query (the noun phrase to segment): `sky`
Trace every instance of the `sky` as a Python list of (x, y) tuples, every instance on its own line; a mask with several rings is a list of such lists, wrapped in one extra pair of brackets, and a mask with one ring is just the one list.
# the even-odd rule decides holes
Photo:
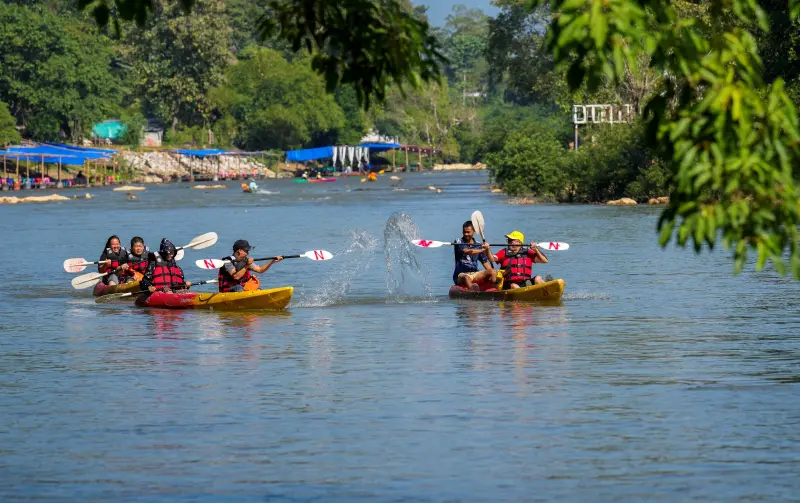
[(446, 16), (451, 12), (453, 5), (462, 4), (472, 8), (479, 8), (487, 14), (493, 16), (500, 10), (491, 5), (490, 0), (413, 0), (413, 3), (428, 6), (428, 16), (431, 24), (437, 26), (443, 26)]

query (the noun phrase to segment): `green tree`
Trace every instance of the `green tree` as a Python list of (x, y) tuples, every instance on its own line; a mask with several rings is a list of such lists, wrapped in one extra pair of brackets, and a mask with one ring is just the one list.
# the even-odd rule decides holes
[[(322, 78), (312, 71), (307, 59), (300, 58), (290, 62), (286, 61), (279, 52), (269, 49), (250, 47), (241, 54), (239, 62), (228, 69), (224, 84), (210, 93), (210, 99), (217, 104), (220, 115), (233, 117), (236, 122), (235, 143), (249, 149), (291, 149), (314, 144), (322, 139), (328, 140), (332, 131), (341, 130), (344, 125), (344, 114), (332, 95), (326, 93)], [(229, 128), (232, 123), (226, 122)]]
[(27, 136), (40, 140), (57, 140), (62, 136), (76, 142), (88, 134), (93, 124), (114, 112), (121, 98), (120, 78), (112, 70), (112, 51), (109, 40), (81, 20), (64, 13), (57, 15), (45, 9), (0, 3), (0, 99), (8, 104), (11, 113), (25, 130)]
[(211, 107), (207, 99), (208, 91), (221, 83), (224, 71), (232, 59), (230, 52), (230, 30), (223, 0), (206, 0), (198, 4), (192, 12), (187, 15), (175, 2), (159, 0), (155, 2), (156, 11), (143, 28), (134, 28), (129, 31), (123, 51), (125, 60), (131, 69), (132, 86), (136, 95), (142, 98), (144, 110), (149, 114), (155, 115), (171, 126), (173, 134), (179, 125), (190, 126), (208, 126), (211, 118)]
[[(790, 99), (781, 76), (766, 82), (756, 39), (750, 30), (769, 32), (769, 17), (758, 1), (732, 0), (709, 0), (709, 18), (682, 17), (676, 5), (664, 0), (554, 0), (548, 3), (556, 14), (550, 23), (547, 43), (557, 63), (569, 63), (568, 82), (573, 90), (585, 83), (593, 90), (605, 79), (619, 84), (627, 70), (642, 73), (642, 61), (665, 77), (661, 89), (648, 98), (645, 110), (649, 145), (660, 148), (674, 178), (670, 201), (659, 222), (661, 244), (665, 245), (674, 239), (681, 247), (692, 241), (697, 252), (706, 244), (713, 247), (721, 234), (724, 247), (733, 249), (735, 272), (742, 269), (749, 250), (757, 253), (756, 269), (761, 270), (769, 259), (780, 274), (787, 271), (783, 254), (788, 252), (790, 268), (795, 277), (800, 278), (800, 251), (798, 229), (800, 222), (800, 191), (797, 184), (800, 161), (800, 132), (796, 104)], [(790, 19), (795, 20), (800, 8), (798, 0), (789, 0)], [(723, 13), (734, 16), (734, 24)]]
[(528, 194), (555, 199), (566, 184), (566, 178), (563, 168), (564, 149), (554, 135), (545, 131), (526, 131), (512, 134), (507, 140), (500, 151), (487, 155), (487, 161), (492, 170), (494, 180), (501, 184), (510, 195), (523, 195)]
[(10, 144), (18, 142), (20, 140), (20, 136), (16, 128), (16, 121), (9, 111), (8, 107), (5, 102), (0, 101), (0, 147), (4, 147)]
[[(426, 20), (414, 10), (407, 0), (341, 0), (334, 2), (326, 0), (267, 0), (265, 9), (259, 18), (258, 30), (262, 38), (277, 37), (289, 43), (293, 51), (306, 50), (312, 57), (311, 64), (313, 69), (324, 76), (327, 90), (331, 92), (341, 85), (352, 84), (360, 104), (368, 106), (372, 98), (382, 100), (388, 87), (393, 83), (402, 88), (406, 86), (417, 87), (421, 82), (438, 79), (444, 58)], [(143, 27), (162, 3), (151, 0), (95, 0), (78, 3), (89, 7), (97, 22), (103, 27), (111, 23), (120, 31), (120, 21), (134, 21)], [(190, 10), (195, 6), (195, 0), (171, 0), (168, 4)]]

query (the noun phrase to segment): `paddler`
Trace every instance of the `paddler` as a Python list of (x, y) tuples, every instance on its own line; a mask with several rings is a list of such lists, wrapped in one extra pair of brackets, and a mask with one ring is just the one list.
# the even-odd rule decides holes
[(134, 236), (130, 242), (130, 248), (128, 251), (128, 262), (123, 265), (125, 272), (122, 282), (127, 283), (136, 281), (140, 281), (143, 276), (147, 271), (149, 250), (140, 236)]
[(151, 294), (157, 291), (170, 292), (176, 290), (188, 289), (191, 285), (191, 282), (185, 281), (183, 270), (177, 264), (175, 260), (176, 248), (168, 239), (162, 238), (158, 252), (150, 252), (148, 255), (148, 266), (141, 283), (142, 289), (146, 288)]
[[(472, 221), (466, 221), (462, 226), (462, 237), (454, 242), (455, 269), (453, 275), (454, 284), (476, 291), (480, 290), (479, 282), (493, 284), (495, 276), (495, 272), (488, 257), (489, 245), (485, 243), (481, 245), (476, 242), (474, 238), (475, 231)], [(483, 263), (484, 271), (478, 271), (478, 262)]]
[(283, 256), (278, 256), (268, 263), (260, 266), (255, 264), (252, 258), (248, 256), (251, 247), (248, 241), (244, 240), (237, 240), (233, 245), (233, 255), (222, 259), (230, 262), (227, 263), (218, 270), (218, 278), (219, 292), (223, 293), (230, 292), (237, 292), (258, 290), (260, 283), (257, 277), (251, 274), (251, 272), (262, 273), (266, 272), (274, 263), (283, 260)]
[(523, 247), (524, 234), (516, 230), (505, 236), (507, 240), (507, 248), (501, 250), (495, 255), (488, 251), (489, 258), (500, 265), (500, 269), (504, 271), (504, 280), (503, 289), (514, 289), (546, 282), (540, 276), (532, 276), (532, 268), (534, 263), (548, 263), (547, 257), (537, 248), (536, 243), (530, 243), (527, 247)]
[(101, 280), (108, 285), (118, 285), (120, 282), (121, 271), (127, 269), (126, 264), (128, 260), (127, 251), (122, 247), (118, 236), (112, 235), (107, 241), (104, 249), (98, 261), (98, 272), (103, 273), (109, 273)]

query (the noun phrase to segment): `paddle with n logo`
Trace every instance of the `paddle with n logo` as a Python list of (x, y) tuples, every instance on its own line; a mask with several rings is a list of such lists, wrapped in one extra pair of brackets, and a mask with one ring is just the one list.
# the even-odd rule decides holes
[[(333, 258), (333, 254), (324, 250), (311, 250), (302, 254), (288, 255), (284, 255), (282, 259), (301, 258), (305, 258), (314, 261), (326, 261)], [(224, 259), (202, 259), (195, 262), (197, 267), (208, 270), (218, 269), (231, 262), (230, 260)], [(272, 257), (254, 258), (254, 262), (260, 261), (273, 260), (277, 258), (277, 256)]]
[[(203, 249), (213, 246), (217, 241), (218, 237), (215, 232), (210, 232), (196, 237), (187, 244), (177, 248), (175, 259), (177, 261), (181, 259), (184, 255), (184, 249)], [(73, 288), (78, 289), (85, 289), (93, 286), (104, 277), (111, 273), (109, 272), (103, 273), (90, 273), (79, 276), (73, 279), (71, 283)], [(87, 262), (81, 258), (65, 259), (64, 266), (65, 271), (70, 272), (79, 272), (85, 269), (87, 265), (95, 264), (99, 262)]]
[[(426, 240), (422, 239), (420, 240), (412, 240), (411, 242), (416, 246), (423, 248), (437, 248), (445, 246), (467, 246), (466, 244), (431, 240)], [(536, 243), (537, 247), (544, 250), (553, 251), (565, 251), (569, 249), (569, 244), (564, 242), (539, 242), (541, 243)], [(490, 246), (499, 247), (504, 247), (508, 246), (507, 242), (502, 244), (490, 244)]]

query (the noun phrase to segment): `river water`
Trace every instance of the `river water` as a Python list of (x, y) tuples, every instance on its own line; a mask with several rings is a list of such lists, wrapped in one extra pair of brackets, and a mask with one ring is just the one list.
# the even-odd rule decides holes
[[(263, 181), (260, 194), (243, 194), (233, 182), (230, 190), (189, 190), (187, 183), (148, 187), (135, 202), (105, 188), (88, 189), (94, 199), (0, 207), (0, 254), (6, 265), (0, 288), (0, 501), (579, 501), (797, 501), (800, 488), (800, 290), (797, 283), (768, 272), (735, 275), (724, 251), (701, 254), (656, 244), (657, 207), (515, 206), (479, 187), (487, 183), (485, 172), (403, 175), (405, 190), (393, 190), (386, 175), (373, 184), (353, 179), (321, 184)], [(143, 236), (152, 247), (167, 236), (178, 246), (209, 230), (219, 233), (219, 243), (210, 249), (187, 252), (182, 264), (192, 281), (215, 277), (193, 266), (194, 259), (227, 255), (234, 240), (243, 238), (258, 246), (253, 255), (291, 254), (321, 248), (336, 254), (332, 261), (286, 260), (262, 276), (262, 286), (294, 285), (297, 291), (288, 311), (275, 313), (179, 312), (137, 309), (129, 303), (96, 305), (89, 290), (74, 291), (60, 264), (68, 257), (97, 258), (108, 235)], [(476, 208), (483, 212), (491, 242), (517, 228), (530, 240), (569, 242), (570, 250), (547, 253), (551, 262), (535, 270), (567, 281), (561, 306), (448, 300), (453, 264), (452, 249), (410, 249), (404, 240), (414, 237), (448, 241), (460, 236), (460, 226)]]

